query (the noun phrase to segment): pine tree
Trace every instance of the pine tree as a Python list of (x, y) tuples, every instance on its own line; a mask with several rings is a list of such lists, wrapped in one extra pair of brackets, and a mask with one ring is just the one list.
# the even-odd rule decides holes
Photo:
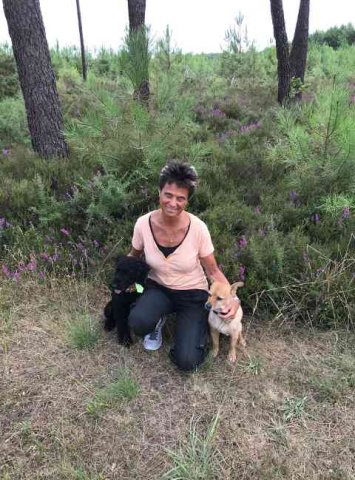
[[(136, 65), (139, 64), (140, 75), (139, 84), (135, 86), (134, 97), (140, 102), (147, 103), (150, 95), (149, 76), (148, 66), (149, 62), (149, 50), (148, 31), (145, 25), (145, 20), (146, 0), (128, 0), (129, 26), (129, 37), (130, 37), (126, 43), (129, 45), (129, 49), (130, 55), (136, 57), (132, 59), (132, 65)], [(147, 68), (142, 68), (144, 63)], [(137, 51), (143, 49), (145, 51)]]
[(40, 7), (39, 0), (3, 0), (4, 11), (10, 35), (20, 83), (24, 99), (26, 109), (28, 126), (32, 142), (33, 149), (41, 156), (45, 158), (54, 157), (68, 157), (68, 148), (64, 138), (63, 129), (63, 119), (61, 111), (59, 98), (56, 86), (55, 76), (52, 66)]
[(76, 0), (77, 12), (80, 41), (81, 52), (82, 66), (82, 72), (83, 80), (86, 81), (87, 77), (87, 65), (85, 53), (84, 39), (83, 32), (81, 15), (80, 0)]
[[(271, 13), (276, 44), (276, 49), (278, 64), (278, 103), (283, 104), (290, 98), (291, 80), (295, 79), (295, 84), (302, 85), (304, 81), (308, 44), (309, 16), (310, 0), (300, 0), (300, 4), (297, 22), (291, 50), (290, 52), (286, 30), (284, 16), (282, 0), (270, 0), (271, 8)], [(301, 99), (301, 91), (296, 92), (296, 98)]]

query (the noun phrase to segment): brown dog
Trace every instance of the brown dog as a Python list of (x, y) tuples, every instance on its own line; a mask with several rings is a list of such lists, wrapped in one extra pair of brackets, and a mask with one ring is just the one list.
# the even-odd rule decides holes
[(212, 283), (210, 290), (210, 295), (206, 303), (206, 308), (210, 311), (208, 319), (210, 326), (213, 348), (213, 355), (215, 358), (218, 354), (219, 348), (219, 338), (220, 332), (230, 337), (230, 347), (228, 355), (228, 359), (232, 362), (236, 362), (236, 347), (239, 341), (244, 348), (246, 344), (242, 334), (242, 323), (243, 311), (240, 305), (234, 318), (230, 320), (226, 320), (221, 318), (220, 314), (226, 307), (227, 309), (230, 302), (236, 295), (238, 287), (242, 287), (245, 283), (241, 282), (237, 282), (232, 285), (216, 281)]

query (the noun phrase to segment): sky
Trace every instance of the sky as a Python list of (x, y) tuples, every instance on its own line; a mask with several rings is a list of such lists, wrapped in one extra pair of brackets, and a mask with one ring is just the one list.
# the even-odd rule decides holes
[[(226, 30), (232, 25), (239, 11), (244, 15), (244, 23), (247, 27), (249, 42), (253, 41), (258, 49), (264, 48), (269, 45), (273, 38), (273, 34), (270, 10), (270, 0), (146, 0), (146, 24), (150, 26), (155, 41), (163, 36), (166, 26), (169, 25), (172, 35), (173, 45), (184, 52), (205, 53), (220, 52), (226, 45), (224, 39)], [(80, 0), (85, 43), (85, 47), (93, 51), (102, 47), (117, 49), (121, 47), (128, 20), (127, 0)], [(53, 47), (58, 40), (60, 47), (79, 45), (76, 9), (76, 0), (40, 0), (41, 8), (49, 44)], [(350, 23), (355, 24), (355, 0), (310, 0), (310, 34), (316, 30), (325, 30), (332, 26)], [(286, 26), (290, 42), (292, 38), (298, 14), (299, 0), (283, 0)], [(2, 9), (0, 9), (0, 43), (10, 42), (5, 17)]]

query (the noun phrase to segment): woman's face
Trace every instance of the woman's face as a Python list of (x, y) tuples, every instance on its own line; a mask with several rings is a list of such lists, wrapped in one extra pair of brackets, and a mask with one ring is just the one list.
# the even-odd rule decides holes
[(180, 215), (182, 211), (186, 208), (188, 201), (188, 188), (184, 188), (178, 187), (175, 183), (167, 184), (160, 190), (159, 196), (159, 200), (160, 206), (163, 212), (166, 216), (173, 217)]

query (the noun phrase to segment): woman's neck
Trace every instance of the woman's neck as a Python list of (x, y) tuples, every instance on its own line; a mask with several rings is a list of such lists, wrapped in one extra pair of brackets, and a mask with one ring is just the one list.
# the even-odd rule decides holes
[(172, 217), (165, 215), (161, 208), (157, 210), (160, 221), (162, 224), (168, 227), (175, 227), (179, 226), (184, 219), (186, 215), (187, 215), (185, 211), (181, 212), (181, 214), (177, 216)]

